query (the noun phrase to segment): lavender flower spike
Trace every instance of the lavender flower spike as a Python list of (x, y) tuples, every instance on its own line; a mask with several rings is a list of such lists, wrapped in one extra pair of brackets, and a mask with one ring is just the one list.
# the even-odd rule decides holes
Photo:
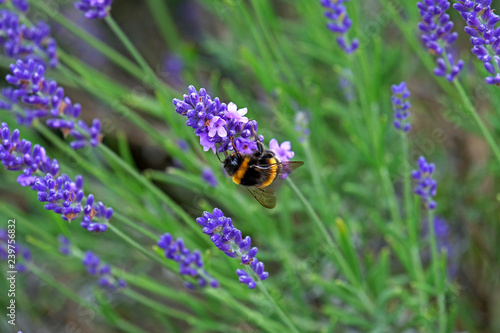
[(337, 41), (338, 45), (348, 54), (352, 53), (358, 48), (359, 44), (359, 40), (355, 39), (349, 44), (345, 36), (352, 25), (352, 22), (349, 17), (346, 9), (344, 3), (350, 0), (320, 0), (322, 6), (326, 8), (325, 12), (325, 16), (329, 19), (334, 21), (327, 24), (327, 28), (334, 33), (338, 34)]
[(436, 195), (437, 189), (437, 181), (431, 178), (435, 169), (435, 165), (432, 163), (427, 163), (424, 157), (422, 155), (418, 161), (418, 170), (413, 170), (412, 176), (416, 181), (416, 185), (414, 193), (420, 196), (424, 203), (426, 208), (432, 210), (436, 208), (437, 204), (432, 198)]
[(126, 281), (118, 278), (112, 273), (111, 268), (108, 264), (101, 263), (100, 258), (91, 251), (87, 251), (82, 262), (86, 267), (89, 274), (97, 276), (99, 278), (98, 282), (100, 287), (106, 289), (114, 291), (114, 290), (127, 287)]
[(406, 86), (406, 82), (402, 82), (398, 85), (392, 85), (392, 92), (393, 94), (391, 99), (393, 107), (394, 113), (394, 125), (397, 130), (401, 130), (407, 132), (411, 129), (411, 125), (408, 121), (409, 111), (408, 111), (411, 105), (407, 99), (410, 97), (410, 93)]
[(263, 136), (257, 134), (257, 122), (254, 120), (250, 120), (244, 115), (248, 112), (246, 108), (238, 109), (236, 105), (231, 102), (227, 105), (221, 102), (217, 97), (213, 99), (209, 96), (203, 87), (198, 92), (193, 85), (188, 87), (188, 94), (184, 94), (183, 99), (173, 99), (173, 103), (176, 108), (176, 112), (181, 115), (187, 117), (186, 125), (194, 129), (195, 134), (200, 138), (200, 143), (207, 152), (210, 148), (214, 152), (224, 152), (234, 149), (233, 143), (241, 153), (251, 153), (257, 150), (256, 140), (261, 142), (264, 140)]
[(470, 40), (473, 46), (472, 51), (478, 59), (482, 61), (485, 68), (492, 76), (486, 77), (485, 82), (488, 84), (500, 86), (500, 28), (495, 28), (496, 24), (500, 21), (500, 16), (496, 15), (491, 7), (491, 0), (465, 0), (453, 5), (454, 9), (460, 12), (461, 16), (466, 22), (465, 32), (471, 36)]
[(422, 33), (422, 41), (430, 52), (438, 56), (436, 62), (437, 66), (433, 72), (438, 76), (445, 76), (448, 81), (452, 81), (458, 74), (463, 67), (464, 63), (461, 59), (456, 62), (452, 53), (451, 44), (457, 39), (458, 35), (456, 32), (451, 32), (453, 25), (448, 14), (446, 14), (446, 10), (451, 6), (448, 0), (427, 0), (417, 3), (422, 19), (418, 26)]
[[(179, 263), (180, 275), (187, 275), (196, 278), (200, 287), (205, 287), (209, 284), (211, 287), (215, 288), (219, 286), (218, 281), (209, 275), (203, 268), (204, 265), (199, 250), (191, 251), (185, 247), (183, 240), (180, 238), (174, 240), (171, 234), (167, 233), (159, 237), (157, 244), (160, 248), (165, 249), (165, 257)], [(191, 283), (186, 281), (186, 288), (193, 289), (196, 287)]]
[(254, 289), (256, 285), (255, 279), (264, 280), (268, 278), (269, 274), (264, 271), (264, 264), (257, 259), (256, 255), (258, 251), (258, 247), (251, 247), (251, 240), (249, 236), (243, 238), (241, 231), (233, 226), (231, 218), (225, 217), (221, 209), (215, 208), (212, 214), (205, 211), (202, 216), (196, 220), (203, 228), (203, 233), (209, 235), (211, 240), (214, 244), (218, 248), (230, 257), (239, 259), (243, 265), (250, 265), (252, 270), (251, 274), (239, 268), (236, 272), (239, 277), (239, 281), (247, 285), (250, 289)]
[[(30, 26), (20, 23), (20, 19), (18, 14), (6, 9), (0, 9), (0, 48), (6, 56), (17, 60), (18, 59), (26, 60), (31, 59), (46, 66), (56, 67), (58, 63), (57, 48), (55, 40), (50, 35), (50, 28), (45, 22), (40, 21), (36, 24)], [(28, 10), (28, 3), (24, 0), (13, 0), (12, 3), (16, 8), (24, 12)]]
[(38, 145), (32, 146), (31, 142), (20, 138), (20, 133), (18, 128), (11, 133), (7, 123), (2, 123), (0, 127), (1, 140), (0, 145), (0, 162), (8, 171), (23, 171), (16, 180), (21, 186), (30, 186), (32, 190), (37, 191), (39, 202), (46, 202), (45, 209), (53, 211), (69, 222), (83, 215), (81, 226), (90, 231), (102, 232), (106, 230), (106, 224), (96, 222), (92, 219), (96, 217), (109, 221), (113, 213), (112, 208), (106, 208), (102, 202), (94, 203), (93, 195), (89, 195), (85, 205), (81, 202), (84, 197), (83, 186), (83, 177), (77, 175), (74, 182), (65, 174), (59, 175), (59, 165), (56, 159), (52, 160), (47, 156), (44, 148)]
[(0, 103), (3, 108), (11, 110), (16, 110), (18, 121), (23, 124), (30, 125), (35, 118), (47, 117), (46, 124), (50, 127), (60, 129), (65, 136), (69, 135), (76, 139), (69, 144), (74, 149), (80, 149), (87, 145), (94, 147), (98, 145), (102, 139), (100, 120), (94, 119), (90, 128), (82, 121), (78, 119), (81, 112), (81, 106), (77, 103), (73, 104), (71, 100), (64, 95), (64, 89), (58, 86), (54, 80), (49, 80), (44, 77), (45, 71), (44, 65), (36, 62), (32, 59), (25, 61), (19, 60), (14, 64), (9, 65), (12, 73), (7, 75), (6, 80), (14, 87), (3, 89), (2, 94), (7, 100)]
[(85, 17), (92, 19), (100, 19), (104, 18), (109, 14), (111, 7), (112, 0), (80, 0), (75, 3), (75, 7), (81, 11), (85, 12)]

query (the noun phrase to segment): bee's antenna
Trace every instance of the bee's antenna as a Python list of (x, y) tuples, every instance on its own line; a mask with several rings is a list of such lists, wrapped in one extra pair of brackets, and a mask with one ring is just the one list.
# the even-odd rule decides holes
[(218, 152), (218, 148), (216, 151), (216, 154), (218, 158), (221, 163), (225, 163), (220, 159), (220, 156), (218, 154), (219, 150)]

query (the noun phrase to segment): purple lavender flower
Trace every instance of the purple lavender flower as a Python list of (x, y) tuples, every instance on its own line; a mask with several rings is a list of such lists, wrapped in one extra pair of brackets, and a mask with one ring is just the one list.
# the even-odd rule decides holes
[(422, 155), (418, 161), (418, 170), (413, 170), (412, 176), (416, 181), (416, 185), (414, 193), (420, 196), (424, 203), (426, 208), (432, 210), (436, 208), (437, 204), (432, 198), (436, 195), (437, 189), (437, 181), (431, 178), (435, 169), (435, 165), (432, 163), (427, 163), (424, 157)]
[(257, 122), (254, 120), (250, 121), (244, 116), (247, 112), (246, 108), (240, 109), (233, 103), (226, 104), (221, 102), (217, 97), (212, 100), (203, 87), (197, 92), (194, 86), (189, 86), (188, 91), (190, 93), (183, 96), (183, 100), (177, 99), (172, 100), (177, 113), (187, 117), (186, 124), (195, 130), (195, 134), (200, 137), (200, 143), (207, 152), (210, 148), (214, 152), (223, 152), (234, 149), (233, 145), (240, 145), (248, 144), (248, 150), (252, 148), (257, 149), (256, 141), (263, 142), (263, 137), (257, 134)]
[(23, 273), (27, 271), (26, 264), (32, 261), (31, 253), (28, 248), (22, 245), (15, 239), (15, 235), (6, 229), (0, 229), (0, 259), (15, 262), (16, 265), (9, 263), (8, 270), (16, 271), (20, 273)]
[(291, 143), (288, 141), (283, 142), (280, 146), (276, 139), (271, 139), (270, 143), (269, 144), (269, 149), (274, 152), (280, 161), (283, 162), (289, 161), (290, 159), (294, 157), (294, 153), (291, 149)]
[(457, 32), (451, 32), (453, 25), (448, 14), (446, 14), (446, 10), (451, 6), (448, 0), (424, 0), (426, 1), (416, 3), (423, 21), (419, 23), (418, 27), (423, 32), (422, 36), (422, 40), (429, 52), (438, 56), (436, 62), (437, 66), (433, 72), (438, 76), (445, 76), (448, 81), (452, 81), (458, 74), (463, 67), (464, 63), (461, 59), (455, 62), (451, 46), (458, 36)]
[(15, 111), (19, 122), (25, 125), (31, 125), (32, 121), (36, 118), (48, 117), (46, 124), (50, 127), (60, 129), (65, 136), (69, 135), (75, 139), (69, 145), (74, 149), (79, 149), (89, 145), (93, 147), (97, 146), (102, 139), (100, 120), (94, 119), (90, 127), (78, 118), (81, 112), (81, 106), (77, 103), (73, 104), (69, 98), (64, 96), (64, 89), (58, 86), (54, 80), (49, 80), (44, 77), (45, 67), (31, 59), (25, 61), (19, 60), (14, 64), (9, 65), (13, 75), (7, 75), (6, 79), (13, 87), (4, 89), (2, 93), (5, 99), (0, 104), (2, 108)]
[(359, 44), (359, 39), (354, 39), (349, 46), (349, 41), (347, 40), (346, 35), (348, 31), (352, 26), (352, 22), (349, 17), (346, 9), (344, 3), (350, 0), (320, 0), (322, 6), (326, 8), (325, 12), (325, 16), (334, 22), (327, 23), (327, 28), (334, 33), (338, 34), (337, 41), (338, 45), (348, 54), (352, 53), (358, 48)]
[(87, 251), (82, 261), (82, 262), (86, 267), (87, 271), (89, 274), (97, 276), (99, 280), (98, 281), (100, 287), (106, 289), (114, 291), (121, 288), (125, 288), (128, 284), (122, 279), (117, 278), (111, 271), (111, 267), (107, 264), (101, 263), (100, 258), (91, 251)]
[(471, 36), (470, 40), (473, 46), (472, 51), (478, 59), (482, 61), (485, 68), (492, 76), (486, 77), (485, 82), (488, 84), (500, 86), (500, 28), (495, 28), (496, 24), (500, 21), (500, 16), (496, 15), (490, 5), (492, 0), (466, 0), (452, 5), (461, 15), (466, 22), (465, 32)]
[(81, 201), (84, 197), (83, 186), (83, 177), (77, 176), (73, 182), (65, 173), (59, 176), (59, 165), (56, 159), (52, 160), (47, 156), (44, 148), (38, 145), (32, 146), (31, 142), (20, 138), (20, 133), (18, 128), (11, 133), (7, 123), (2, 123), (0, 127), (1, 138), (0, 151), (0, 162), (8, 171), (22, 171), (16, 181), (23, 186), (29, 186), (37, 193), (39, 202), (46, 202), (45, 209), (53, 211), (69, 222), (83, 215), (81, 226), (90, 231), (101, 232), (106, 230), (106, 225), (93, 221), (95, 217), (109, 221), (113, 213), (112, 208), (106, 208), (101, 201), (94, 205), (94, 199), (92, 195), (88, 195), (85, 206)]
[(215, 208), (212, 214), (205, 211), (202, 216), (196, 220), (203, 228), (203, 233), (209, 235), (212, 242), (218, 248), (231, 258), (238, 258), (243, 265), (250, 265), (252, 272), (248, 274), (246, 271), (239, 269), (236, 272), (239, 277), (239, 281), (248, 285), (249, 289), (254, 289), (256, 285), (256, 280), (264, 280), (268, 278), (269, 274), (264, 271), (264, 264), (257, 259), (256, 255), (258, 251), (258, 247), (251, 247), (251, 240), (249, 236), (243, 238), (241, 231), (233, 226), (231, 218), (225, 217), (221, 209)]
[(9, 127), (6, 123), (2, 123), (0, 127), (1, 138), (0, 153), (0, 160), (2, 165), (9, 171), (23, 171), (18, 177), (17, 182), (23, 186), (30, 186), (34, 184), (38, 175), (43, 175), (47, 174), (56, 175), (59, 173), (59, 166), (57, 160), (52, 160), (47, 156), (44, 148), (39, 145), (32, 146), (31, 142), (20, 138), (20, 133), (18, 129), (14, 130), (11, 135)]
[[(179, 273), (182, 275), (187, 275), (196, 278), (199, 286), (203, 288), (209, 285), (214, 288), (218, 287), (219, 285), (218, 281), (209, 275), (203, 268), (204, 266), (199, 249), (192, 252), (186, 248), (182, 239), (180, 238), (174, 240), (171, 234), (167, 233), (159, 237), (157, 244), (160, 248), (165, 249), (165, 257), (179, 263)], [(188, 288), (192, 289), (193, 285), (189, 282), (185, 283)]]
[(75, 8), (81, 11), (85, 12), (85, 17), (92, 19), (100, 19), (105, 18), (109, 14), (111, 7), (112, 0), (80, 0), (75, 3)]
[(202, 179), (211, 186), (213, 187), (217, 187), (218, 183), (211, 168), (207, 167), (204, 167), (202, 171)]
[[(452, 277), (456, 275), (458, 267), (455, 260), (453, 260), (455, 256), (453, 244), (451, 240), (451, 235), (450, 228), (446, 220), (442, 217), (436, 216), (433, 222), (434, 231), (436, 239), (437, 247), (439, 253), (446, 251), (447, 259), (447, 265), (448, 275)], [(422, 229), (423, 238), (428, 238), (429, 236), (428, 220), (424, 220), (423, 223), (423, 231)], [(430, 256), (430, 254), (426, 252), (426, 256)]]
[(71, 253), (71, 245), (69, 241), (65, 236), (61, 235), (59, 235), (58, 238), (59, 244), (60, 242), (59, 252), (65, 255), (69, 256)]
[(411, 125), (408, 121), (409, 109), (411, 105), (408, 99), (410, 97), (410, 93), (406, 86), (406, 82), (402, 82), (398, 85), (392, 85), (392, 92), (393, 94), (391, 99), (393, 107), (394, 115), (394, 125), (397, 130), (401, 130), (407, 132), (411, 129)]
[[(0, 47), (3, 47), (5, 55), (11, 58), (18, 59), (32, 59), (38, 63), (54, 67), (58, 65), (57, 49), (56, 42), (50, 35), (50, 28), (45, 22), (39, 21), (36, 25), (30, 26), (19, 23), (19, 16), (10, 10), (0, 9)], [(28, 3), (24, 0), (14, 0), (13, 3), (15, 7), (23, 11), (27, 11)]]

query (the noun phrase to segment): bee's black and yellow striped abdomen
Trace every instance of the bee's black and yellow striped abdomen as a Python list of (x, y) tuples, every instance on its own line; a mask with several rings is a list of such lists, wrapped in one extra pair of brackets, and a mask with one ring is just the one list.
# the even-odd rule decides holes
[(268, 187), (275, 179), (279, 171), (279, 167), (275, 158), (266, 156), (261, 158), (253, 155), (243, 155), (235, 161), (234, 165), (229, 165), (225, 168), (232, 177), (234, 183), (245, 186), (254, 186), (260, 188)]

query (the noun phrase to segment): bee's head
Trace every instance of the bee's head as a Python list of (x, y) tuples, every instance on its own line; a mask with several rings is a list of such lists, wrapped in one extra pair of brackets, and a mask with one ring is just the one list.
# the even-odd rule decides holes
[(243, 158), (241, 154), (237, 152), (233, 152), (233, 153), (226, 157), (226, 158), (223, 163), (224, 163), (224, 168), (229, 175), (232, 176), (235, 174), (241, 164), (243, 160)]

